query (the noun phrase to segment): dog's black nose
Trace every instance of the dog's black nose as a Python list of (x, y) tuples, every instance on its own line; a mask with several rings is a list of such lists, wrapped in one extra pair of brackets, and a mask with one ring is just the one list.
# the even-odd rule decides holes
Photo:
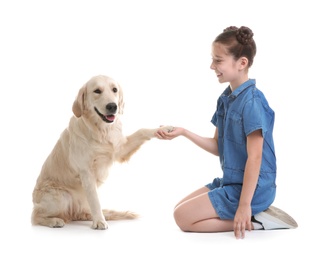
[(116, 112), (117, 108), (117, 104), (115, 103), (110, 103), (106, 105), (106, 108), (109, 112), (114, 113)]

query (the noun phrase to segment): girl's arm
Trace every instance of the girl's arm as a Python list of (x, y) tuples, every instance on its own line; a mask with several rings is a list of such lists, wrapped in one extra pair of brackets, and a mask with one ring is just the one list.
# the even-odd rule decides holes
[(239, 202), (239, 206), (236, 213), (234, 221), (234, 231), (236, 237), (244, 237), (245, 230), (251, 230), (251, 203), (256, 187), (258, 180), (260, 169), (262, 157), (263, 141), (262, 130), (257, 130), (250, 134), (247, 138), (247, 148), (248, 158), (246, 162), (245, 170), (244, 175), (243, 185)]
[(213, 138), (206, 137), (202, 137), (188, 130), (181, 127), (175, 127), (173, 131), (169, 132), (158, 131), (155, 136), (160, 139), (170, 140), (174, 138), (179, 136), (183, 136), (190, 140), (191, 141), (204, 150), (217, 156), (219, 155), (218, 150), (218, 134), (217, 127)]

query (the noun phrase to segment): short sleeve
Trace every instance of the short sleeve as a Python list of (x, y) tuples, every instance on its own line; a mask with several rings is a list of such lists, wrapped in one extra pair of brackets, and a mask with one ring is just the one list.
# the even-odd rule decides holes
[(212, 124), (217, 127), (218, 125), (217, 110), (213, 115), (211, 121)]
[(252, 99), (246, 103), (243, 111), (243, 115), (244, 121), (243, 119), (244, 128), (246, 136), (247, 136), (254, 131), (260, 129), (262, 129), (262, 135), (264, 136), (267, 130), (266, 123), (266, 115), (265, 110), (261, 101), (259, 98), (254, 98), (256, 99)]
[(218, 123), (219, 117), (218, 119), (218, 114), (222, 114), (223, 112), (223, 104), (221, 98), (218, 98), (217, 103), (216, 110), (212, 117), (211, 122), (214, 126), (218, 127)]

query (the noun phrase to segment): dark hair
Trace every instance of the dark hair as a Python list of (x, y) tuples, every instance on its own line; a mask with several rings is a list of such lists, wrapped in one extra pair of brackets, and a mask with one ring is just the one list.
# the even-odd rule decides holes
[(254, 58), (256, 54), (256, 45), (252, 35), (254, 35), (251, 29), (247, 27), (243, 26), (239, 28), (235, 26), (230, 26), (225, 29), (222, 33), (217, 36), (213, 43), (220, 43), (226, 46), (229, 53), (237, 60), (241, 57), (246, 57), (248, 60), (248, 67), (252, 66)]

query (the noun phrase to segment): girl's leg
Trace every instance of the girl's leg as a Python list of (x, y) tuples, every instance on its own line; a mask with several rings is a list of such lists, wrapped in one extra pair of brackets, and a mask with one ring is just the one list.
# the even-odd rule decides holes
[(234, 231), (233, 220), (221, 220), (213, 207), (208, 195), (209, 188), (203, 186), (202, 188), (192, 193), (179, 202), (175, 208), (174, 213), (174, 217), (177, 224), (181, 230), (188, 232), (217, 232)]
[(188, 195), (178, 202), (176, 206), (175, 207), (175, 208), (181, 204), (182, 203), (192, 198), (196, 197), (201, 194), (206, 193), (210, 190), (208, 188), (204, 186), (204, 187), (201, 188), (195, 191)]

